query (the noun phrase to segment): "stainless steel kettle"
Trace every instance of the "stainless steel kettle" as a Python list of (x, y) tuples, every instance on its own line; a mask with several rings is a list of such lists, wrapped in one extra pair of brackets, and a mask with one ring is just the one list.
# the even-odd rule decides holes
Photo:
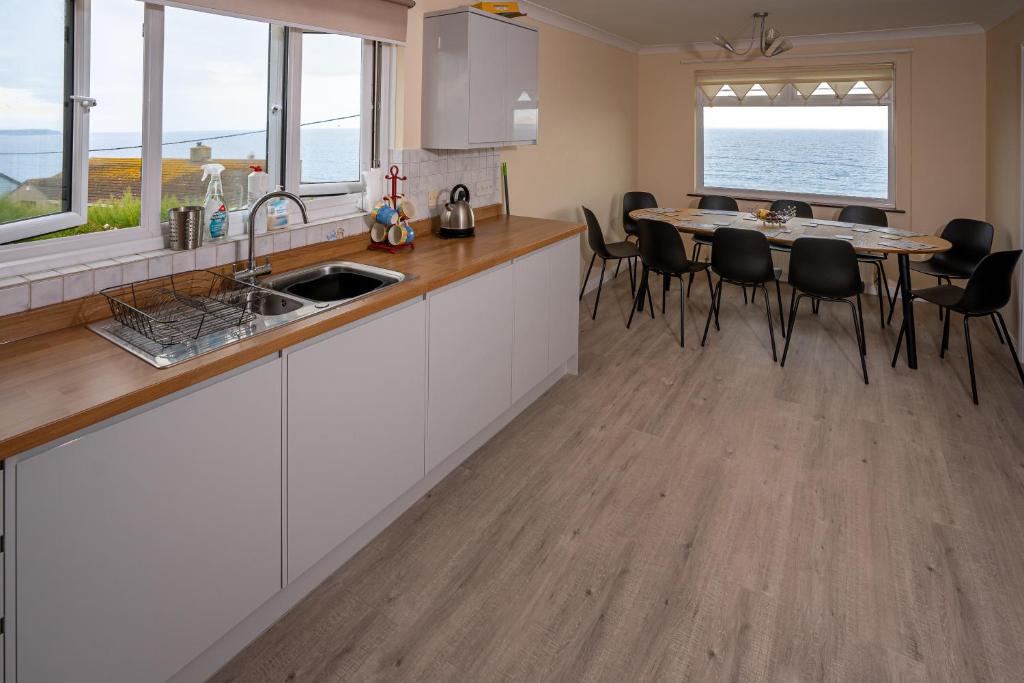
[(447, 238), (464, 237), (473, 236), (475, 229), (475, 217), (470, 202), (470, 194), (468, 188), (463, 183), (452, 188), (449, 202), (445, 204), (440, 219), (440, 236)]

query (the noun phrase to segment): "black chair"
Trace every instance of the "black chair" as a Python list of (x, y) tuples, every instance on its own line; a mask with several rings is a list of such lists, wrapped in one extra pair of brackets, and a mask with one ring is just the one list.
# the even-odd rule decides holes
[[(964, 288), (950, 284), (912, 291), (912, 297), (931, 302), (946, 310), (940, 358), (944, 358), (944, 353), (948, 348), (951, 311), (964, 315), (965, 343), (969, 367), (973, 402), (978, 405), (978, 397), (969, 325), (970, 317), (991, 317), (1001, 330), (1014, 361), (1020, 379), (1024, 384), (1024, 372), (1007, 327), (1000, 311), (1009, 301), (1011, 296), (1013, 272), (1021, 255), (1021, 249), (993, 253), (984, 257), (972, 272)], [(906, 321), (901, 326), (892, 363), (895, 368), (906, 327)]]
[[(733, 211), (738, 212), (739, 208), (736, 200), (727, 196), (708, 195), (700, 198), (697, 209), (723, 211)], [(704, 246), (711, 247), (713, 238), (699, 235), (692, 235), (693, 244), (692, 255), (690, 260), (694, 262), (699, 261), (700, 255)], [(688, 284), (686, 293), (689, 297), (690, 288), (692, 287), (693, 277), (691, 274)], [(744, 298), (746, 302), (746, 293), (744, 289)]]
[[(619, 262), (624, 259), (636, 259), (639, 255), (639, 251), (633, 243), (625, 241), (620, 242), (606, 243), (598, 220), (592, 211), (583, 206), (588, 228), (588, 242), (593, 254), (578, 298), (582, 300), (596, 258), (600, 257), (602, 261), (602, 266), (592, 319), (596, 319), (607, 261), (612, 260)], [(635, 291), (634, 269), (631, 264), (629, 269), (631, 292)]]
[[(990, 253), (994, 234), (994, 227), (989, 223), (978, 220), (959, 218), (950, 221), (943, 229), (939, 236), (951, 243), (952, 247), (949, 251), (936, 254), (922, 262), (911, 262), (911, 270), (936, 277), (939, 285), (943, 284), (943, 278), (949, 285), (953, 279), (968, 279), (980, 261)], [(898, 283), (892, 302), (896, 301), (902, 289)], [(889, 323), (896, 307), (890, 304)], [(1002, 343), (1002, 334), (996, 324), (997, 335)], [(940, 308), (940, 320), (942, 315), (942, 308)]]
[(639, 232), (637, 221), (630, 217), (630, 212), (641, 209), (657, 208), (658, 204), (654, 195), (648, 192), (638, 191), (626, 192), (623, 198), (623, 228), (628, 238), (631, 237), (637, 237)]
[(794, 241), (790, 260), (789, 281), (793, 288), (791, 300), (787, 339), (781, 363), (784, 368), (790, 345), (794, 336), (794, 328), (800, 301), (806, 296), (811, 298), (813, 302), (829, 301), (846, 303), (851, 307), (862, 368), (864, 383), (869, 384), (866, 363), (866, 348), (861, 297), (863, 290), (856, 253), (850, 243), (836, 239), (803, 237)]
[(769, 244), (764, 234), (760, 231), (721, 227), (713, 234), (711, 269), (719, 278), (712, 294), (713, 307), (709, 310), (701, 345), (705, 345), (712, 317), (717, 321), (720, 308), (723, 283), (752, 288), (755, 293), (759, 287), (763, 291), (773, 356), (773, 360), (777, 361), (777, 356), (771, 311), (766, 283), (775, 282), (782, 335), (786, 335), (782, 308), (781, 291), (772, 260)]
[[(884, 307), (887, 302), (891, 308), (895, 300), (890, 294), (888, 282), (884, 272), (883, 262), (888, 259), (886, 254), (857, 254), (858, 262), (869, 265), (875, 268), (880, 311), (880, 324), (884, 328), (887, 323)], [(873, 207), (854, 205), (843, 207), (838, 217), (838, 221), (880, 227), (888, 227), (887, 214), (883, 210)], [(883, 299), (883, 288), (885, 293), (885, 299)]]
[[(639, 232), (640, 258), (643, 267), (626, 329), (630, 327), (633, 317), (645, 294), (649, 297), (649, 277), (652, 272), (666, 278), (677, 277), (680, 281), (680, 346), (684, 347), (685, 300), (682, 283), (683, 277), (702, 271), (706, 272), (710, 291), (711, 287), (711, 279), (708, 262), (695, 262), (687, 259), (685, 246), (677, 229), (669, 223), (645, 219), (638, 222)], [(663, 289), (663, 314), (665, 310), (665, 295)], [(713, 298), (710, 306), (714, 307)]]
[(807, 203), (799, 200), (781, 199), (773, 201), (770, 206), (770, 210), (776, 212), (787, 210), (794, 210), (794, 216), (798, 218), (813, 219), (814, 217), (812, 207)]

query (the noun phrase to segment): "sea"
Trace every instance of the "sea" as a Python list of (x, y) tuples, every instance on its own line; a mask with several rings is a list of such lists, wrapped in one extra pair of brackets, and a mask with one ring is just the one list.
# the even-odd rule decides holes
[[(359, 133), (358, 129), (321, 128), (302, 129), (300, 138), (303, 182), (324, 182), (358, 179)], [(55, 131), (23, 130), (0, 130), (0, 172), (19, 183), (29, 179), (53, 176), (61, 171), (62, 134)], [(222, 131), (175, 131), (164, 134), (163, 157), (168, 158), (188, 158), (190, 148), (200, 141), (211, 147), (213, 159), (266, 159), (266, 132)], [(90, 156), (97, 157), (136, 158), (141, 157), (141, 133), (94, 133), (90, 135)]]
[(744, 129), (708, 128), (704, 136), (704, 187), (742, 189), (837, 196), (872, 198), (888, 197), (888, 165), (889, 145), (887, 132), (876, 130), (822, 130)]

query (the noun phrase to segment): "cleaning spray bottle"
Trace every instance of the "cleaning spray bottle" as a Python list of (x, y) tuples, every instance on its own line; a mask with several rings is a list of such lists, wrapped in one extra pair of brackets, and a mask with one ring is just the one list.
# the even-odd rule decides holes
[(211, 240), (218, 240), (227, 237), (229, 226), (229, 214), (224, 196), (221, 174), (225, 169), (223, 165), (215, 163), (210, 163), (202, 166), (204, 181), (209, 179), (204, 206), (205, 237)]
[[(251, 172), (247, 178), (247, 198), (249, 207), (254, 206), (256, 202), (269, 192), (269, 176), (260, 165), (250, 165)], [(267, 230), (267, 213), (266, 208), (261, 208), (258, 216), (254, 217), (254, 223), (252, 228), (256, 234), (264, 234)]]

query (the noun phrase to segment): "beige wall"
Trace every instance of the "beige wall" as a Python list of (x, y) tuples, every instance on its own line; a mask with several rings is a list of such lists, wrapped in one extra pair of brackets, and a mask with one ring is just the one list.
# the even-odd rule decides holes
[[(636, 177), (637, 102), (633, 96), (639, 56), (586, 37), (526, 18), (520, 21), (540, 28), (540, 129), (538, 145), (501, 149), (502, 159), (509, 164), (511, 205), (516, 214), (582, 221), (581, 203), (594, 210), (608, 232), (621, 232), (621, 194), (632, 188)], [(453, 6), (452, 1), (420, 0), (410, 14), (407, 45), (401, 56), (399, 106), (401, 112), (396, 133), (396, 146), (405, 149), (419, 148), (422, 74), (422, 14)]]
[[(985, 218), (985, 79), (985, 35), (980, 34), (896, 42), (810, 47), (796, 57), (775, 62), (791, 65), (892, 61), (896, 64), (895, 119), (897, 178), (897, 208), (907, 211), (905, 215), (891, 214), (891, 224), (934, 232), (955, 216)], [(638, 185), (655, 193), (662, 205), (690, 205), (695, 201), (685, 195), (695, 189), (695, 70), (712, 68), (707, 64), (680, 63), (697, 55), (664, 54), (640, 56), (640, 116)], [(876, 54), (829, 57), (829, 52), (871, 52)], [(833, 218), (837, 209), (815, 209), (818, 217)], [(895, 262), (890, 265), (890, 280), (896, 280)], [(716, 61), (714, 68), (729, 66)]]
[[(997, 233), (994, 248), (998, 250), (1022, 247), (1020, 235), (1021, 215), (1021, 116), (1021, 46), (1024, 41), (1024, 11), (1020, 11), (991, 30), (987, 36), (987, 121), (988, 129), (987, 152), (987, 208), (989, 219), (996, 227)], [(1019, 300), (1007, 317), (1007, 323), (1016, 331), (1018, 323)], [(1018, 283), (1023, 266), (1018, 266)]]

